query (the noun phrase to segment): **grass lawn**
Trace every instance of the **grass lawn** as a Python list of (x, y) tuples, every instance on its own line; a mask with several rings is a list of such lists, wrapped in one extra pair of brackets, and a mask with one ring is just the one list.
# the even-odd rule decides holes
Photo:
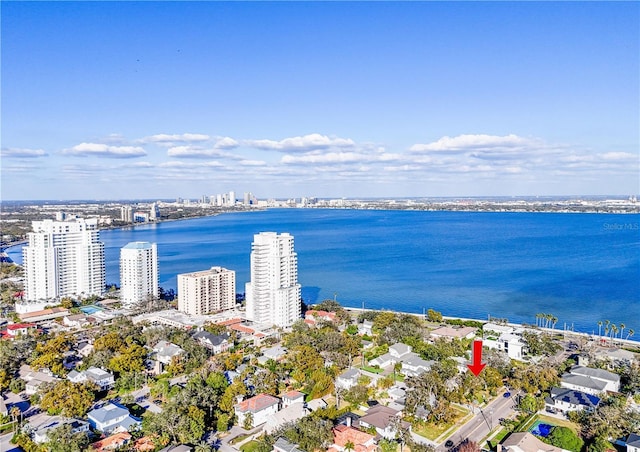
[(382, 369), (375, 367), (366, 366), (362, 366), (361, 369), (372, 373), (379, 374), (383, 372), (383, 369)]
[(240, 451), (245, 452), (252, 452), (258, 448), (259, 444), (257, 441), (253, 440), (248, 442), (240, 447)]
[(415, 433), (430, 440), (435, 440), (446, 431), (455, 425), (469, 413), (467, 410), (457, 406), (452, 406), (456, 413), (454, 420), (450, 423), (422, 423), (414, 425), (412, 429)]
[(579, 433), (579, 427), (574, 423), (568, 420), (560, 419), (553, 417), (548, 416), (541, 414), (536, 414), (522, 427), (518, 430), (522, 432), (528, 431), (535, 422), (538, 421), (549, 424), (550, 425), (567, 427), (574, 431), (574, 432)]
[(491, 440), (487, 442), (490, 448), (493, 449), (510, 433), (509, 430), (503, 427), (498, 432)]
[(243, 434), (239, 435), (229, 441), (230, 444), (236, 444), (242, 441), (250, 436), (250, 434)]

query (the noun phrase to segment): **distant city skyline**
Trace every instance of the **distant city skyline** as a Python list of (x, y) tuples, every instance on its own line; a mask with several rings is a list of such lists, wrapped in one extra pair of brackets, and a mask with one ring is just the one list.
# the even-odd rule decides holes
[(377, 197), (626, 195), (639, 194), (640, 104), (640, 4), (631, 2), (146, 2), (2, 2), (2, 199), (148, 199), (193, 198), (230, 191), (251, 192), (259, 198), (318, 197)]

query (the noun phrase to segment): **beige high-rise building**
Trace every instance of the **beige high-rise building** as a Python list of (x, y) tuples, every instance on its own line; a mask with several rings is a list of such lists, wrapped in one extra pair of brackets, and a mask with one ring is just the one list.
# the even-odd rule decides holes
[(236, 298), (236, 278), (235, 271), (226, 269), (221, 267), (213, 267), (208, 270), (177, 275), (178, 295), (178, 310), (192, 315), (201, 315), (235, 308)]

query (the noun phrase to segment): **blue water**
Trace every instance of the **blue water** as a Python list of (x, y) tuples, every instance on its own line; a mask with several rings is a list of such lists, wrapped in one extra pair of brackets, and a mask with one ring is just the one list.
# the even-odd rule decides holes
[(93, 305), (89, 305), (89, 306), (80, 307), (79, 309), (86, 314), (90, 315), (95, 313), (98, 312), (102, 311), (102, 309), (98, 307)]
[(551, 431), (551, 429), (555, 426), (548, 424), (544, 423), (540, 421), (535, 421), (537, 422), (528, 430), (533, 434), (542, 437), (547, 437)]
[[(266, 211), (225, 214), (219, 216), (149, 225), (100, 232), (106, 248), (107, 283), (119, 283), (118, 257), (120, 248), (132, 240), (158, 242), (161, 287), (176, 289), (176, 274), (220, 266), (237, 271), (237, 292), (244, 292), (244, 283), (250, 279), (249, 260), (253, 235), (262, 231), (289, 232), (294, 235), (304, 302), (311, 303), (334, 297), (345, 306), (417, 312), (432, 308), (452, 316), (485, 318), (489, 315), (506, 318), (510, 321), (535, 323), (535, 313), (552, 313), (559, 319), (556, 328), (573, 325), (576, 331), (598, 332), (597, 320), (626, 324), (625, 334), (631, 328), (637, 332), (633, 339), (640, 338), (640, 236), (638, 226), (640, 215), (535, 213), (443, 212), (290, 209), (276, 209)], [(19, 249), (8, 250), (11, 258), (20, 263)]]

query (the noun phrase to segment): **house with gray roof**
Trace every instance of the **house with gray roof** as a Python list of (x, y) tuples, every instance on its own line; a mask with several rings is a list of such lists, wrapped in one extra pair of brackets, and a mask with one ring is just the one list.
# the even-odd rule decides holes
[(80, 372), (73, 370), (67, 376), (68, 380), (74, 383), (78, 383), (89, 382), (93, 383), (102, 391), (108, 390), (113, 388), (115, 383), (114, 376), (113, 374), (100, 368), (95, 367), (91, 367), (88, 369)]
[[(374, 428), (379, 435), (387, 439), (395, 439), (396, 431), (396, 424), (401, 417), (401, 412), (392, 408), (381, 405), (377, 405), (366, 411), (365, 415), (359, 418), (359, 428)], [(405, 421), (400, 421), (403, 428), (411, 431), (411, 424)]]
[(194, 339), (207, 348), (212, 351), (213, 354), (221, 353), (227, 350), (231, 345), (229, 342), (229, 333), (224, 333), (220, 335), (215, 335), (206, 331), (200, 331), (193, 335)]
[(54, 416), (48, 418), (45, 422), (39, 425), (33, 432), (33, 438), (34, 442), (41, 444), (48, 441), (48, 433), (52, 430), (65, 425), (70, 425), (72, 434), (84, 432), (85, 433), (89, 433), (89, 424), (85, 421), (73, 418), (67, 418), (60, 416)]
[(353, 368), (345, 371), (337, 377), (335, 383), (336, 387), (341, 388), (347, 390), (357, 385), (360, 374), (360, 370)]
[(126, 408), (112, 403), (108, 403), (102, 407), (91, 411), (87, 414), (89, 423), (91, 427), (98, 431), (109, 434), (121, 431), (128, 431), (131, 429), (138, 429), (141, 425), (141, 421), (133, 417)]
[(597, 395), (605, 391), (607, 385), (606, 382), (589, 377), (588, 376), (566, 373), (561, 377), (561, 387), (576, 390), (590, 394)]
[(631, 433), (625, 440), (627, 452), (640, 452), (640, 436), (639, 434), (635, 434)]
[(184, 354), (184, 350), (180, 347), (170, 342), (166, 341), (160, 341), (154, 346), (153, 350), (156, 355), (156, 360), (165, 365), (169, 365), (174, 357)]
[(436, 362), (432, 360), (424, 360), (418, 355), (414, 353), (409, 353), (402, 361), (402, 365), (401, 372), (406, 376), (416, 376), (421, 374), (431, 369), (431, 366)]
[(591, 378), (606, 383), (605, 390), (613, 392), (619, 392), (620, 386), (620, 376), (614, 373), (601, 369), (592, 368), (581, 366), (573, 366), (568, 373), (575, 375), (579, 375)]
[(274, 444), (273, 448), (273, 452), (305, 452), (300, 449), (298, 445), (290, 442), (283, 437), (280, 437)]

